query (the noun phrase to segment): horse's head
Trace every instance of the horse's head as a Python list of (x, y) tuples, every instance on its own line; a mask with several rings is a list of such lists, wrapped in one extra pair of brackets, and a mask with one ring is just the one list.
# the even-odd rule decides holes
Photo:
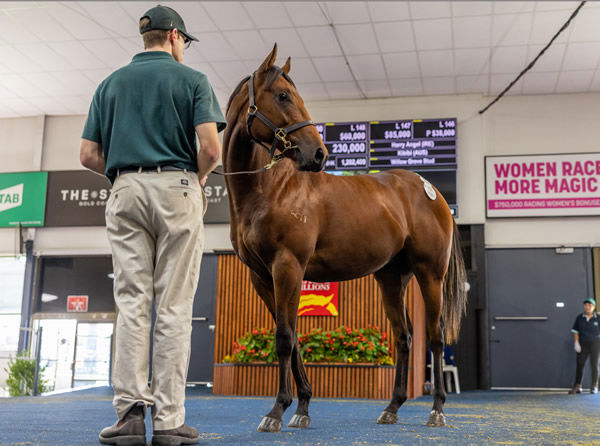
[(298, 169), (306, 171), (320, 171), (325, 164), (328, 155), (327, 150), (310, 118), (303, 101), (288, 74), (291, 66), (289, 57), (281, 69), (274, 65), (277, 53), (277, 44), (257, 70), (248, 81), (249, 97), (248, 122), (247, 126), (251, 136), (266, 146), (271, 146), (271, 157), (276, 146), (283, 151), (283, 155), (295, 161)]

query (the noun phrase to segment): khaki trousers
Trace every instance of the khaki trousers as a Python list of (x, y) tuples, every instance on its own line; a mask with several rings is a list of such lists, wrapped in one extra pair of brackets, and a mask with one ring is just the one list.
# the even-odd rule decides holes
[[(120, 420), (137, 401), (151, 407), (154, 430), (174, 429), (185, 422), (185, 387), (190, 354), (192, 307), (199, 276), (204, 237), (203, 216), (208, 203), (195, 173), (188, 172), (157, 172), (129, 173), (117, 177), (106, 207), (106, 225), (113, 256), (115, 300), (118, 308), (112, 381), (114, 390), (113, 405)], [(150, 331), (153, 305), (156, 315), (153, 337), (152, 373), (151, 388), (148, 387), (150, 346)]]

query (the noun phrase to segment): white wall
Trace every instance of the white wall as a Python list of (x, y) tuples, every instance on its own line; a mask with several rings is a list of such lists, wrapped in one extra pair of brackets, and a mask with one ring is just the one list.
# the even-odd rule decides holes
[[(317, 122), (458, 117), (458, 176), (457, 193), (459, 209), (458, 223), (469, 224), (485, 223), (486, 245), (490, 247), (537, 246), (600, 246), (599, 217), (504, 219), (485, 219), (484, 155), (586, 152), (600, 152), (600, 141), (595, 134), (600, 108), (600, 94), (570, 94), (542, 96), (507, 96), (482, 115), (477, 114), (492, 98), (473, 95), (334, 101), (307, 103), (312, 119)], [(0, 120), (0, 172), (39, 170), (80, 170), (78, 155), (80, 136), (85, 116), (63, 116), (59, 117), (11, 119)], [(35, 231), (36, 251), (44, 253), (110, 253), (104, 228), (43, 228)], [(231, 250), (228, 225), (207, 225), (205, 250)], [(17, 235), (15, 229), (0, 229), (0, 254), (14, 253)]]

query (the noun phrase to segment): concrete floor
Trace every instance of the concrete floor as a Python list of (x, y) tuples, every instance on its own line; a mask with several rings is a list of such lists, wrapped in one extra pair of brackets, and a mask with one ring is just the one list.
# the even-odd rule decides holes
[[(600, 431), (597, 427), (600, 414), (600, 395), (585, 394), (570, 396), (563, 392), (527, 392), (485, 391), (465, 392), (459, 395), (449, 394), (445, 408), (449, 427), (435, 428), (425, 426), (433, 399), (429, 395), (409, 401), (399, 410), (399, 422), (395, 425), (376, 425), (375, 420), (387, 402), (368, 400), (354, 400), (314, 399), (311, 404), (312, 426), (306, 430), (284, 429), (281, 433), (269, 434), (255, 432), (261, 417), (270, 410), (274, 398), (232, 397), (212, 396), (207, 388), (189, 388), (187, 402), (187, 423), (201, 431), (201, 444), (254, 445), (413, 445), (443, 444), (460, 445), (504, 444), (517, 445), (583, 445), (600, 444)], [(115, 422), (111, 402), (112, 392), (109, 387), (79, 391), (65, 395), (0, 399), (0, 445), (58, 445), (98, 445), (97, 435), (102, 428)], [(287, 411), (284, 420), (287, 424), (293, 413), (295, 405)], [(151, 421), (147, 418), (148, 440), (151, 436)]]

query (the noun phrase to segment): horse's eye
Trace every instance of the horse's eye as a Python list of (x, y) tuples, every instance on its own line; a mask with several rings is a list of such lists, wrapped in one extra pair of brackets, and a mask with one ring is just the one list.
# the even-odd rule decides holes
[(285, 102), (289, 100), (289, 95), (285, 92), (280, 92), (278, 95), (278, 100), (281, 102)]

